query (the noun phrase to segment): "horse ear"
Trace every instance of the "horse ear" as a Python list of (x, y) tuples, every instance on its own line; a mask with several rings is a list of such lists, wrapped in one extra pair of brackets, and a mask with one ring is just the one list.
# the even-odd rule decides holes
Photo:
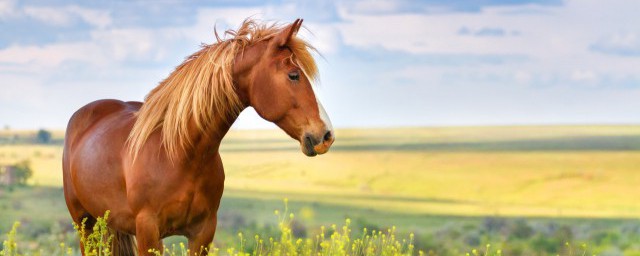
[(292, 37), (296, 35), (303, 21), (303, 19), (296, 19), (292, 24), (286, 27), (280, 32), (276, 35), (274, 39), (278, 47), (282, 47), (286, 45)]

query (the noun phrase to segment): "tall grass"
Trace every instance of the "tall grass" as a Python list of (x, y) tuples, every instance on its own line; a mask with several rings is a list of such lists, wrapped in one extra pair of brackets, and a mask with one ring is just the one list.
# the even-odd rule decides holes
[[(386, 230), (370, 230), (363, 228), (362, 233), (352, 231), (350, 219), (346, 219), (342, 226), (332, 225), (328, 227), (322, 226), (312, 235), (308, 237), (298, 237), (294, 229), (294, 214), (289, 212), (286, 198), (284, 211), (274, 211), (278, 224), (278, 228), (273, 236), (263, 236), (259, 234), (248, 236), (241, 232), (237, 233), (236, 241), (221, 248), (212, 243), (207, 250), (207, 255), (212, 256), (226, 255), (233, 256), (291, 255), (340, 256), (346, 255), (369, 256), (383, 255), (387, 256), (438, 255), (432, 251), (426, 253), (420, 250), (415, 251), (414, 240), (414, 235), (410, 234), (406, 237), (398, 237), (396, 228), (392, 227)], [(108, 210), (103, 217), (98, 217), (95, 225), (91, 230), (87, 230), (84, 221), (78, 225), (74, 223), (74, 228), (79, 238), (83, 255), (94, 256), (113, 256), (112, 247), (113, 235), (110, 234), (107, 226), (109, 215)], [(38, 251), (22, 251), (17, 240), (17, 231), (20, 223), (16, 222), (2, 244), (1, 256), (52, 255), (79, 255), (80, 251), (60, 242), (58, 249), (50, 252)], [(195, 255), (182, 243), (165, 246), (162, 251), (154, 250), (149, 250), (149, 254), (159, 256), (182, 256)], [(500, 249), (493, 249), (489, 244), (483, 248), (475, 249), (463, 255), (470, 256), (499, 256), (504, 255)], [(569, 243), (565, 243), (565, 249), (559, 255), (574, 256), (587, 256), (587, 246), (583, 243), (579, 248), (575, 248)]]
[[(256, 256), (261, 255), (325, 255), (330, 256), (353, 255), (387, 255), (391, 256), (414, 255), (414, 247), (413, 234), (409, 234), (409, 238), (397, 238), (395, 226), (385, 231), (369, 230), (364, 229), (361, 237), (354, 237), (350, 226), (351, 220), (347, 219), (342, 227), (334, 225), (328, 228), (322, 226), (315, 236), (307, 238), (300, 238), (295, 236), (291, 225), (295, 215), (289, 212), (287, 201), (285, 198), (285, 208), (282, 212), (277, 210), (274, 212), (278, 220), (278, 235), (274, 237), (263, 237), (257, 234), (249, 238), (241, 232), (237, 234), (237, 245), (226, 248), (219, 248), (214, 245), (210, 247), (208, 255)], [(182, 244), (178, 246), (173, 245), (169, 248), (164, 248), (164, 253), (153, 251), (156, 255), (187, 256), (191, 252)]]
[[(414, 248), (414, 237), (411, 233), (408, 238), (398, 238), (395, 227), (385, 231), (364, 229), (361, 236), (355, 237), (350, 226), (351, 222), (348, 218), (341, 227), (334, 225), (327, 227), (321, 226), (316, 235), (306, 238), (296, 237), (292, 228), (292, 223), (295, 214), (290, 213), (285, 199), (284, 211), (276, 210), (274, 213), (278, 220), (278, 231), (275, 237), (264, 237), (258, 234), (248, 238), (242, 233), (237, 233), (237, 243), (230, 245), (225, 248), (219, 248), (212, 244), (208, 249), (207, 255), (214, 256), (222, 255), (239, 256), (280, 255), (320, 255), (325, 256), (360, 255), (383, 255), (396, 256), (415, 255)], [(87, 233), (84, 220), (80, 225), (74, 224), (74, 228), (79, 238), (85, 255), (94, 256), (112, 256), (113, 236), (109, 233), (107, 225), (109, 214), (108, 210), (103, 217), (99, 217), (91, 232)], [(20, 223), (16, 223), (8, 234), (7, 239), (3, 243), (3, 248), (0, 252), (0, 256), (14, 256), (44, 254), (31, 252), (20, 252), (16, 235)], [(162, 251), (149, 250), (150, 254), (158, 255), (181, 256), (194, 255), (184, 244), (180, 243), (164, 247)], [(61, 242), (59, 251), (50, 253), (60, 255), (73, 255), (78, 253)], [(423, 255), (423, 251), (417, 253)]]
[(17, 229), (21, 223), (17, 222), (15, 222), (11, 230), (8, 234), (7, 236), (7, 240), (3, 241), (2, 245), (3, 245), (2, 251), (0, 251), (0, 256), (11, 256), (18, 255), (17, 244), (16, 239)]
[(83, 246), (84, 255), (89, 256), (108, 256), (112, 254), (112, 243), (114, 236), (110, 234), (107, 226), (107, 222), (109, 215), (109, 211), (107, 211), (103, 217), (98, 217), (96, 223), (93, 227), (92, 233), (88, 234), (86, 232), (86, 218), (82, 221), (80, 225), (74, 223), (74, 228), (78, 234), (80, 238), (80, 242)]

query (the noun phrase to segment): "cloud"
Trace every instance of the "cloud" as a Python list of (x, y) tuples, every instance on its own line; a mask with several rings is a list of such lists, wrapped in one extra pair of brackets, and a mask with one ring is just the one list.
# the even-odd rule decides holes
[[(184, 32), (174, 28), (158, 28), (154, 29), (140, 28), (107, 28), (103, 29), (95, 28), (87, 32), (88, 36), (80, 40), (46, 43), (42, 45), (29, 45), (13, 44), (0, 50), (0, 72), (25, 72), (44, 76), (68, 64), (80, 63), (85, 67), (101, 68), (133, 64), (137, 67), (154, 66), (162, 64), (170, 57), (172, 62), (181, 59), (199, 47), (199, 42), (191, 40)], [(179, 52), (174, 49), (184, 49), (187, 51)]]
[(83, 20), (89, 24), (94, 26), (98, 28), (103, 28), (108, 26), (112, 24), (112, 19), (110, 14), (108, 11), (104, 11), (96, 10), (74, 6), (68, 7), (68, 11), (78, 16)]
[(330, 54), (334, 54), (340, 51), (341, 48), (343, 47), (342, 36), (339, 31), (335, 26), (328, 25), (321, 23), (313, 22), (309, 22), (305, 21), (303, 24), (303, 29), (298, 32), (298, 36), (309, 42), (317, 49), (319, 53), (323, 55)]
[(520, 35), (520, 32), (518, 31), (513, 30), (509, 32), (504, 29), (497, 27), (483, 27), (479, 29), (474, 30), (469, 28), (465, 26), (466, 27), (461, 27), (457, 32), (458, 36), (459, 35), (467, 36), (465, 35), (473, 36), (477, 36), (481, 37), (484, 36), (488, 36), (501, 37), (510, 35), (512, 36), (516, 36)]
[(505, 36), (506, 33), (505, 30), (504, 30), (500, 28), (488, 28), (484, 27), (486, 28), (482, 28), (476, 32), (475, 33), (476, 36), (494, 36), (498, 37)]
[[(0, 1), (0, 29), (15, 27), (27, 31), (49, 30), (50, 36), (21, 39), (12, 31), (0, 47), (0, 78), (3, 88), (9, 80), (11, 93), (0, 92), (0, 116), (8, 116), (5, 106), (36, 110), (31, 119), (46, 122), (45, 126), (62, 127), (71, 112), (86, 102), (105, 97), (139, 100), (162, 79), (186, 56), (197, 50), (200, 43), (214, 43), (213, 29), (216, 24), (219, 32), (236, 27), (247, 17), (288, 22), (302, 15), (309, 31), (303, 30), (299, 34), (318, 48), (327, 60), (318, 59), (322, 75), (321, 93), (326, 95), (325, 104), (337, 126), (516, 123), (539, 122), (618, 121), (630, 120), (630, 109), (638, 106), (640, 75), (637, 71), (640, 61), (637, 54), (640, 26), (633, 2), (585, 0), (567, 2), (494, 0), (473, 2), (437, 0), (421, 1), (386, 1), (289, 2), (213, 5), (198, 3), (193, 5), (167, 4), (148, 9), (141, 3), (54, 5), (31, 5), (20, 11), (12, 2)], [(272, 127), (249, 111), (237, 124), (246, 127)], [(34, 95), (35, 102), (17, 102), (20, 95)], [(37, 113), (47, 113), (48, 119), (38, 118)]]
[(640, 36), (636, 33), (626, 32), (628, 33), (619, 33), (615, 34), (602, 38), (590, 45), (589, 49), (595, 52), (619, 56), (635, 57), (640, 56)]
[(80, 61), (91, 62), (95, 59), (94, 55), (99, 49), (90, 43), (82, 42), (77, 43), (71, 43), (55, 44), (44, 46), (13, 46), (0, 50), (0, 63), (15, 65), (26, 65), (49, 68), (55, 67), (67, 61)]
[(15, 4), (13, 0), (0, 0), (0, 20), (12, 17), (13, 15), (14, 17), (15, 9)]
[(265, 9), (265, 16), (273, 18), (278, 18), (284, 20), (292, 20), (296, 18), (303, 18), (307, 21), (325, 23), (342, 21), (337, 9), (336, 2), (332, 1), (294, 1), (282, 4), (274, 5), (267, 5)]
[(348, 11), (355, 14), (376, 15), (401, 14), (445, 14), (465, 12), (470, 13), (480, 12), (487, 8), (501, 6), (515, 7), (522, 6), (558, 6), (563, 4), (563, 0), (527, 0), (523, 1), (501, 0), (476, 1), (454, 0), (446, 0), (414, 1), (408, 0), (385, 0), (375, 1), (359, 0), (357, 1), (346, 1), (342, 3)]
[[(629, 5), (639, 5), (622, 1), (614, 1), (607, 3), (586, 1), (569, 1), (564, 5), (490, 5), (477, 12), (454, 12), (435, 15), (411, 13), (407, 14), (391, 12), (382, 14), (370, 15), (352, 11), (348, 8), (341, 8), (340, 14), (347, 22), (336, 24), (346, 45), (365, 48), (381, 47), (390, 50), (406, 51), (412, 53), (430, 53), (521, 54), (551, 59), (557, 56), (565, 56), (589, 54), (585, 51), (589, 45), (614, 29), (624, 29), (628, 31), (640, 31), (639, 22), (628, 22), (636, 19), (636, 14)], [(535, 12), (521, 12), (526, 9), (535, 9)], [(605, 12), (597, 10), (613, 10)]]
[(156, 44), (156, 40), (162, 37), (155, 37), (151, 31), (114, 30), (97, 32), (93, 34), (93, 40), (80, 42), (58, 43), (49, 44), (42, 46), (23, 46), (15, 45), (0, 50), (0, 67), (0, 71), (16, 71), (45, 74), (49, 72), (42, 73), (43, 69), (50, 72), (65, 64), (76, 63), (96, 67), (107, 67), (130, 61), (156, 61), (162, 59), (166, 50), (166, 45)]
[(355, 1), (346, 3), (344, 7), (346, 8), (348, 12), (364, 14), (373, 14), (371, 15), (380, 14), (397, 13), (403, 9), (403, 3), (400, 1), (384, 0), (379, 1)]
[[(520, 17), (509, 15), (499, 15), (500, 10), (488, 9), (481, 13), (457, 13), (437, 15), (397, 14), (392, 14), (381, 16), (363, 15), (344, 12), (344, 19), (350, 21), (336, 25), (341, 32), (344, 43), (351, 46), (369, 48), (379, 46), (389, 50), (395, 50), (413, 53), (444, 53), (503, 54), (529, 54), (533, 51), (540, 50), (545, 46), (531, 42), (531, 37), (515, 36), (500, 36), (504, 35), (512, 35), (511, 31), (521, 31), (528, 34), (528, 27), (518, 27)], [(471, 24), (478, 29), (471, 28)], [(533, 31), (537, 33), (542, 31)]]
[(101, 53), (106, 55), (115, 62), (126, 61), (137, 61), (150, 62), (162, 60), (166, 57), (173, 46), (179, 41), (184, 38), (183, 34), (173, 29), (152, 29), (130, 28), (118, 29), (96, 30), (91, 33), (91, 42), (96, 45)]
[[(410, 54), (434, 62), (412, 69), (418, 69), (404, 74), (416, 74), (415, 78), (396, 81), (406, 83), (419, 80), (418, 74), (443, 77), (438, 83), (445, 83), (453, 79), (469, 83), (481, 80), (498, 85), (521, 85), (539, 87), (575, 86), (579, 88), (586, 85), (602, 88), (613, 87), (620, 83), (634, 84), (626, 81), (640, 81), (640, 74), (633, 70), (640, 65), (640, 58), (617, 58), (621, 55), (635, 57), (640, 48), (637, 33), (621, 33), (603, 37), (612, 30), (640, 31), (640, 23), (628, 21), (637, 20), (637, 14), (629, 10), (628, 2), (613, 1), (607, 4), (597, 1), (571, 1), (565, 5), (529, 6), (497, 6), (483, 7), (481, 11), (468, 13), (454, 12), (435, 15), (423, 14), (400, 14), (392, 13), (369, 15), (342, 10), (342, 16), (347, 22), (336, 25), (340, 31), (345, 46), (370, 52), (387, 51)], [(525, 61), (507, 62), (503, 56), (518, 56)], [(382, 71), (391, 77), (397, 77), (397, 73)], [(535, 9), (535, 12), (522, 12), (523, 9)], [(398, 56), (386, 56), (388, 61)], [(482, 69), (475, 65), (466, 64), (475, 63), (481, 65)]]
[(103, 11), (80, 7), (78, 6), (52, 7), (44, 7), (26, 6), (23, 10), (24, 14), (29, 17), (40, 21), (48, 25), (55, 26), (72, 26), (77, 19), (95, 27), (102, 28), (109, 26), (113, 22), (108, 11)]
[(571, 75), (570, 77), (573, 81), (578, 82), (581, 84), (592, 85), (598, 81), (598, 76), (595, 72), (588, 70), (575, 70)]
[(260, 21), (271, 22), (279, 21), (282, 22), (292, 22), (295, 18), (304, 17), (303, 29), (299, 30), (299, 36), (309, 41), (318, 49), (321, 54), (331, 54), (337, 52), (342, 43), (341, 35), (339, 30), (334, 23), (321, 22), (324, 19), (309, 19), (305, 16), (298, 16), (295, 11), (300, 6), (290, 5), (286, 5), (282, 8), (268, 5), (263, 7), (254, 7), (240, 8), (236, 7), (218, 8), (202, 8), (197, 11), (196, 20), (194, 24), (189, 26), (174, 28), (180, 30), (184, 36), (195, 42), (202, 42), (209, 43), (213, 42), (213, 38), (214, 24), (217, 28), (218, 32), (221, 37), (224, 30), (231, 29), (236, 29), (247, 16)]

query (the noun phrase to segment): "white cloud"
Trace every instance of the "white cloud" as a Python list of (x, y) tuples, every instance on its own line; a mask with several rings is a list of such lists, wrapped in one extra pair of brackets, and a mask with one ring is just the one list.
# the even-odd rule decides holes
[(86, 8), (82, 8), (77, 6), (71, 6), (67, 8), (69, 12), (79, 16), (83, 20), (89, 24), (99, 28), (103, 28), (108, 26), (112, 24), (112, 19), (110, 13), (107, 11), (103, 11)]
[(103, 28), (111, 25), (112, 21), (109, 12), (75, 6), (57, 7), (44, 7), (26, 6), (23, 11), (25, 15), (34, 19), (39, 20), (49, 25), (58, 26), (70, 26), (77, 20), (81, 20), (89, 24), (99, 28)]
[[(616, 1), (569, 1), (565, 6), (515, 6), (487, 7), (476, 13), (457, 12), (443, 13), (437, 15), (392, 13), (372, 15), (349, 12), (348, 8), (342, 7), (340, 13), (347, 22), (338, 25), (346, 44), (359, 47), (369, 47), (380, 46), (387, 49), (418, 53), (520, 54), (539, 56), (548, 56), (560, 54), (583, 54), (589, 44), (614, 29), (640, 30), (640, 22), (628, 22), (637, 19), (637, 13), (628, 10), (640, 8), (640, 2), (634, 3)], [(517, 32), (518, 37), (463, 37), (457, 32), (464, 27), (476, 28), (477, 32), (484, 28), (490, 28), (494, 31)], [(533, 9), (537, 12), (526, 13), (525, 9)], [(632, 7), (626, 5), (637, 5)]]
[(320, 23), (308, 22), (304, 22), (303, 26), (305, 29), (300, 30), (298, 36), (299, 36), (309, 42), (323, 55), (336, 53), (342, 45), (341, 35), (339, 31), (335, 26), (331, 25), (327, 25)]
[(640, 37), (638, 34), (631, 32), (627, 32), (625, 33), (618, 33), (604, 37), (600, 39), (591, 45), (591, 50), (602, 53), (623, 56), (635, 57), (640, 56)]
[[(383, 49), (419, 55), (436, 54), (464, 56), (525, 56), (527, 61), (497, 65), (487, 63), (481, 70), (476, 66), (456, 66), (449, 68), (434, 68), (438, 65), (412, 67), (421, 70), (410, 72), (420, 74), (445, 75), (452, 72), (479, 77), (502, 79), (509, 76), (514, 83), (529, 84), (536, 82), (554, 83), (571, 82), (597, 83), (603, 79), (640, 79), (636, 69), (640, 64), (640, 58), (620, 58), (619, 55), (634, 56), (640, 51), (639, 44), (640, 23), (636, 11), (640, 6), (640, 2), (618, 1), (586, 1), (569, 1), (561, 6), (544, 6), (524, 5), (485, 7), (479, 12), (451, 12), (435, 14), (402, 13), (378, 11), (374, 14), (360, 10), (353, 11), (353, 6), (341, 6), (340, 13), (346, 22), (335, 25), (340, 32), (345, 45), (365, 49)], [(593, 42), (597, 42), (598, 50), (612, 54), (606, 55), (593, 51)], [(382, 8), (398, 8), (386, 3)], [(495, 36), (468, 36), (477, 34), (486, 34)], [(466, 28), (462, 34), (460, 28)]]
[[(339, 7), (339, 20), (325, 21), (331, 17), (317, 16), (322, 22), (306, 19), (304, 24), (310, 32), (303, 30), (299, 34), (317, 47), (327, 58), (327, 63), (319, 59), (328, 110), (336, 110), (336, 125), (403, 124), (454, 124), (553, 121), (626, 120), (630, 107), (637, 107), (638, 89), (627, 94), (599, 87), (640, 81), (640, 58), (594, 51), (593, 45), (606, 46), (610, 49), (630, 49), (636, 46), (640, 29), (635, 7), (630, 2), (581, 0), (567, 2), (562, 6), (509, 6), (484, 8), (481, 12), (453, 12), (400, 14), (396, 10), (406, 8), (393, 1), (380, 1), (367, 6), (350, 5)], [(220, 34), (227, 28), (236, 28), (246, 17), (291, 22), (301, 7), (291, 3), (242, 8), (199, 8), (193, 24), (160, 27), (130, 26), (115, 26), (109, 12), (75, 6), (51, 7), (30, 6), (20, 13), (12, 2), (0, 0), (0, 20), (19, 13), (59, 27), (70, 26), (81, 21), (91, 26), (88, 36), (78, 40), (34, 45), (11, 44), (0, 51), (0, 84), (12, 92), (0, 91), (0, 102), (13, 102), (21, 95), (35, 95), (24, 102), (42, 111), (51, 111), (54, 120), (63, 120), (53, 126), (64, 126), (64, 119), (41, 104), (54, 105), (61, 101), (68, 102), (58, 110), (66, 116), (81, 105), (94, 99), (108, 97), (139, 100), (188, 54), (195, 50), (200, 42), (211, 43), (215, 40), (213, 29), (216, 23)], [(235, 127), (274, 127), (250, 111), (241, 117)], [(592, 111), (591, 101), (602, 100), (597, 89), (614, 104)], [(367, 54), (384, 56), (386, 50), (388, 58), (382, 57), (370, 62)], [(598, 117), (579, 116), (583, 112), (600, 113)], [(354, 113), (365, 108), (375, 117)], [(66, 101), (71, 96), (53, 90), (73, 92), (74, 101)], [(149, 73), (147, 65), (163, 66)], [(467, 35), (459, 35), (460, 28), (468, 28)], [(593, 86), (584, 92), (577, 85)], [(384, 69), (386, 62), (399, 64)], [(468, 36), (473, 34), (482, 34), (495, 36)], [(21, 78), (14, 74), (28, 74)], [(356, 52), (345, 52), (356, 47)], [(344, 59), (337, 54), (348, 54)]]
[(582, 82), (592, 82), (596, 81), (597, 78), (597, 74), (596, 76), (595, 72), (587, 70), (575, 70), (571, 75), (571, 79), (575, 81)]
[(69, 26), (72, 22), (72, 18), (68, 11), (60, 8), (40, 7), (24, 7), (24, 13), (28, 16), (41, 21), (49, 25), (60, 26)]
[(528, 84), (531, 82), (532, 78), (532, 74), (531, 74), (528, 72), (520, 70), (516, 70), (518, 71), (515, 71), (514, 76), (515, 81), (519, 84)]
[[(128, 61), (161, 61), (172, 51), (171, 47), (185, 36), (180, 32), (173, 29), (144, 29), (140, 28), (120, 29), (113, 29), (97, 29), (90, 32), (90, 38), (82, 41), (52, 43), (40, 46), (32, 45), (26, 46), (14, 44), (0, 50), (0, 63), (6, 64), (0, 67), (0, 71), (18, 71), (42, 74), (42, 67), (50, 71), (65, 63), (74, 62), (82, 63), (89, 66), (102, 67), (107, 67)], [(198, 44), (194, 42), (194, 46)]]
[(104, 54), (115, 61), (138, 60), (155, 61), (163, 59), (170, 50), (170, 46), (175, 41), (181, 39), (181, 34), (171, 29), (151, 29), (129, 28), (127, 29), (118, 29), (96, 30), (91, 33), (91, 42), (99, 48), (100, 52)]
[[(284, 23), (293, 22), (293, 20), (288, 20), (287, 13), (295, 13), (297, 6), (290, 4), (285, 4), (282, 6), (272, 6), (244, 8), (206, 8), (198, 10), (196, 21), (194, 25), (188, 27), (178, 28), (184, 36), (195, 42), (213, 43), (215, 39), (214, 34), (214, 24), (217, 28), (218, 34), (222, 37), (225, 30), (230, 29), (236, 29), (248, 16), (259, 21), (272, 22), (282, 22)], [(305, 20), (303, 24), (306, 29), (300, 30), (299, 35), (313, 44), (318, 49), (321, 54), (328, 54), (335, 53), (341, 45), (340, 32), (334, 24), (327, 24)], [(270, 18), (265, 20), (265, 16)]]
[(0, 20), (2, 20), (2, 19), (14, 16), (15, 12), (15, 4), (13, 0), (0, 0)]
[(186, 36), (190, 37), (192, 41), (199, 42), (211, 43), (215, 41), (214, 28), (217, 29), (219, 36), (224, 37), (224, 31), (228, 29), (236, 29), (247, 17), (251, 17), (255, 19), (262, 19), (265, 10), (261, 8), (206, 8), (198, 10), (195, 24), (188, 27), (182, 28)]
[(15, 65), (28, 65), (34, 67), (43, 68), (41, 67), (50, 68), (55, 67), (66, 61), (77, 61), (94, 62), (96, 61), (95, 54), (99, 49), (93, 44), (85, 42), (80, 42), (78, 43), (68, 43), (54, 44), (43, 46), (22, 46), (16, 45), (0, 50), (0, 63)]
[[(542, 38), (535, 38), (540, 34), (549, 36), (547, 24), (551, 25), (554, 21), (543, 15), (522, 16), (500, 14), (506, 7), (496, 7), (487, 9), (479, 13), (450, 13), (434, 15), (410, 14), (365, 15), (342, 12), (344, 19), (348, 21), (339, 26), (346, 44), (361, 47), (367, 47), (380, 46), (387, 49), (417, 53), (516, 54), (539, 53), (544, 50), (549, 51), (553, 42)], [(527, 36), (509, 37), (466, 37), (457, 32), (463, 27), (482, 28), (490, 28), (494, 30), (511, 31), (520, 31)]]
[[(202, 11), (198, 17), (196, 24), (188, 27), (142, 28), (103, 28), (112, 23), (107, 11), (99, 11), (73, 6), (68, 7), (25, 7), (25, 13), (54, 25), (63, 26), (69, 25), (74, 19), (79, 17), (97, 26), (89, 31), (89, 38), (80, 41), (62, 42), (55, 42), (43, 45), (27, 45), (13, 44), (0, 50), (0, 63), (5, 64), (0, 67), (0, 71), (11, 72), (24, 72), (46, 76), (64, 63), (77, 62), (86, 65), (106, 68), (112, 66), (119, 66), (121, 62), (131, 61), (156, 62), (162, 60), (176, 51), (173, 46), (180, 42), (185, 42), (196, 49), (201, 42), (214, 43), (213, 27), (216, 22), (238, 26), (242, 20), (238, 18), (257, 13), (257, 9), (226, 9)], [(176, 66), (182, 59), (175, 59)]]
[(379, 14), (393, 12), (399, 10), (401, 5), (400, 1), (394, 0), (382, 0), (378, 1), (355, 1), (348, 3), (349, 12), (350, 11), (357, 13)]

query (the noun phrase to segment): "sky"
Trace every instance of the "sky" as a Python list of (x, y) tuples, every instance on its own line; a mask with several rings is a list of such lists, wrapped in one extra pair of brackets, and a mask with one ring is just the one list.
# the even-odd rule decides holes
[[(32, 1), (0, 0), (0, 125), (18, 129), (63, 129), (74, 111), (91, 101), (107, 98), (139, 101), (202, 43), (214, 43), (214, 25), (219, 31), (238, 27), (247, 16), (269, 22), (291, 22), (297, 18), (304, 18), (304, 28), (299, 35), (317, 47), (322, 56), (316, 57), (320, 70), (320, 83), (315, 89), (335, 127), (367, 127), (562, 124), (640, 124), (640, 1), (560, 0), (490, 0), (364, 1), (360, 0), (336, 1), (230, 1), (72, 1), (66, 0)], [(233, 127), (241, 129), (270, 128), (274, 126), (258, 117), (252, 109), (246, 109)]]

